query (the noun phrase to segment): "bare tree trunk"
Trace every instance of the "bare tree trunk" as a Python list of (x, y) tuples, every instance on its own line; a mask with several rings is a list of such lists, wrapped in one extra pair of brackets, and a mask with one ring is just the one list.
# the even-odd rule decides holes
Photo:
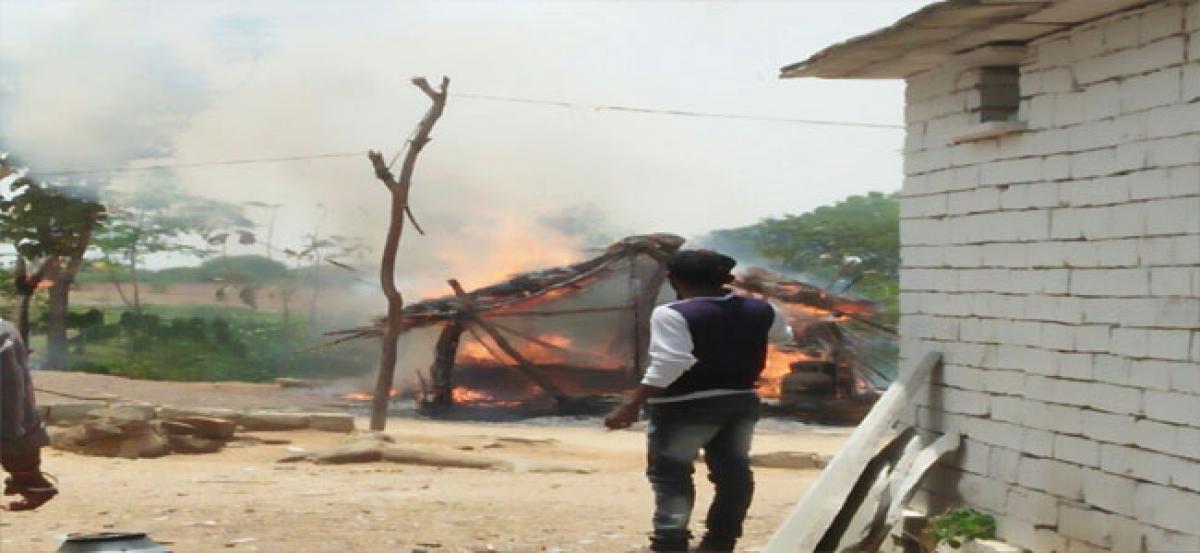
[(66, 263), (54, 276), (54, 285), (50, 288), (46, 322), (48, 341), (46, 355), (46, 366), (55, 369), (66, 369), (70, 365), (67, 332), (67, 315), (69, 311), (69, 298), (70, 288), (82, 264), (95, 224), (90, 221), (86, 228), (82, 230)]
[(137, 270), (137, 257), (136, 246), (130, 248), (129, 252), (130, 266), (130, 276), (132, 288), (132, 308), (135, 313), (141, 314), (140, 291), (139, 280)]
[(434, 406), (446, 406), (451, 404), (453, 400), (452, 395), (454, 386), (453, 379), (453, 371), (462, 334), (466, 328), (456, 320), (449, 323), (445, 326), (440, 334), (435, 347), (435, 359), (430, 370), (433, 397), (428, 402)]
[(372, 403), (371, 430), (380, 431), (385, 430), (389, 400), (394, 378), (398, 341), (402, 328), (400, 315), (403, 308), (403, 297), (395, 284), (395, 264), (408, 206), (409, 191), (417, 157), (425, 145), (429, 142), (432, 129), (444, 110), (450, 79), (443, 77), (439, 90), (434, 90), (424, 77), (412, 78), (412, 83), (423, 91), (432, 103), (420, 122), (406, 153), (398, 181), (393, 175), (379, 152), (370, 151), (369, 156), (377, 176), (389, 189), (391, 197), (390, 222), (382, 255), (380, 274), (381, 287), (387, 300), (386, 326), (381, 342), (381, 362)]

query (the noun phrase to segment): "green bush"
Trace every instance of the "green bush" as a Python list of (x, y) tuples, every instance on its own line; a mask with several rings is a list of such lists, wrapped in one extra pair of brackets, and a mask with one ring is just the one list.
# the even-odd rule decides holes
[(937, 544), (946, 543), (956, 550), (965, 543), (973, 540), (994, 539), (996, 531), (996, 523), (993, 516), (970, 508), (959, 507), (937, 517), (933, 521), (933, 534)]

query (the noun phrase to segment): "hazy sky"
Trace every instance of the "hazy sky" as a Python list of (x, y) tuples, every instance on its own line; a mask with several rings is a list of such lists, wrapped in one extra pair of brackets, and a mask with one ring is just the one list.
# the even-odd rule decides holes
[[(43, 171), (120, 166), (159, 149), (170, 163), (350, 152), (379, 147), (391, 156), (409, 134), (428, 102), (407, 80), (415, 75), (452, 78), (450, 101), (418, 166), (412, 203), (431, 236), (404, 243), (414, 260), (447, 272), (514, 241), (527, 245), (530, 264), (554, 261), (561, 241), (534, 222), (540, 215), (591, 204), (621, 231), (699, 233), (809, 209), (851, 194), (900, 188), (902, 131), (595, 111), (587, 105), (615, 105), (780, 117), (895, 123), (902, 121), (902, 82), (891, 81), (778, 80), (777, 69), (834, 42), (881, 27), (925, 3), (920, 1), (661, 2), (128, 2), (3, 2), (0, 11), (0, 140)], [(178, 170), (177, 177), (192, 191), (228, 200), (282, 203), (277, 233), (285, 243), (310, 230), (362, 234), (377, 242), (386, 216), (386, 196), (364, 156), (321, 160)], [(454, 92), (567, 101), (584, 106), (570, 108), (453, 97)]]

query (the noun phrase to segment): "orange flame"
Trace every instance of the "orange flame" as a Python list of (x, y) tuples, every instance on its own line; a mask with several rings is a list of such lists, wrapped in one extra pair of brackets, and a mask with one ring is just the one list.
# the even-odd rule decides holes
[[(364, 392), (349, 392), (339, 396), (340, 399), (352, 401), (370, 401), (374, 398), (374, 393)], [(396, 397), (400, 392), (395, 388), (391, 388), (389, 392), (389, 398)]]
[(757, 388), (759, 394), (764, 398), (777, 399), (781, 398), (783, 381), (792, 371), (792, 365), (797, 362), (820, 359), (802, 350), (786, 350), (772, 344), (768, 348), (766, 363), (763, 371), (760, 376)]

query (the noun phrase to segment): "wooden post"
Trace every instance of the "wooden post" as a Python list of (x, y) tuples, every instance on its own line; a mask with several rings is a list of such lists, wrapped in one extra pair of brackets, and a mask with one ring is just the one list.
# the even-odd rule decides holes
[(442, 330), (437, 341), (435, 349), (435, 359), (430, 370), (433, 398), (428, 402), (435, 406), (442, 406), (449, 405), (453, 400), (453, 370), (461, 337), (465, 329), (464, 325), (457, 320), (452, 320)]
[(911, 406), (916, 395), (927, 386), (927, 377), (941, 361), (941, 353), (929, 352), (910, 370), (903, 372), (878, 401), (817, 479), (809, 487), (804, 496), (789, 516), (776, 531), (764, 549), (763, 553), (784, 553), (815, 551), (818, 543), (840, 511), (850, 492), (869, 462), (889, 434), (905, 408)]
[(512, 367), (554, 398), (559, 403), (563, 403), (568, 400), (567, 396), (550, 381), (536, 371), (533, 363), (507, 341), (493, 325), (479, 316), (474, 303), (457, 280), (451, 278), (448, 282), (465, 310), (470, 313), (470, 320), (491, 337), (498, 347), (517, 364)]
[(402, 327), (401, 311), (403, 307), (403, 297), (395, 284), (395, 266), (398, 247), (402, 234), (405, 218), (409, 215), (408, 200), (416, 160), (423, 147), (429, 142), (431, 130), (443, 112), (448, 93), (449, 79), (443, 76), (439, 90), (434, 90), (425, 78), (418, 77), (411, 80), (433, 102), (419, 123), (406, 152), (398, 181), (394, 176), (379, 152), (371, 151), (368, 155), (377, 176), (391, 193), (390, 220), (382, 256), (380, 275), (381, 286), (388, 303), (385, 328), (381, 341), (381, 361), (373, 398), (370, 430), (380, 431), (385, 430), (390, 393), (394, 379), (398, 342)]

